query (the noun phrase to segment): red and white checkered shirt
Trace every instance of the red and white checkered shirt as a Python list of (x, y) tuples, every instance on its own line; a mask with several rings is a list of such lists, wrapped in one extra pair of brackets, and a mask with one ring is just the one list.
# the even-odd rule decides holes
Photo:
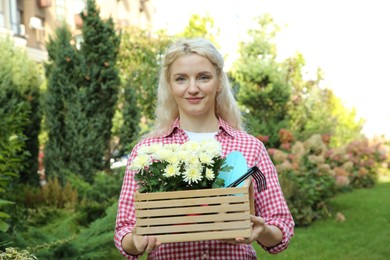
[[(267, 251), (271, 253), (278, 253), (286, 249), (290, 240), (294, 233), (294, 222), (283, 195), (278, 179), (276, 170), (263, 144), (257, 139), (243, 131), (236, 130), (230, 126), (223, 120), (219, 118), (219, 130), (215, 138), (221, 143), (224, 156), (233, 151), (239, 151), (243, 154), (247, 161), (248, 167), (256, 166), (263, 172), (266, 177), (267, 187), (266, 191), (258, 192), (254, 181), (255, 201), (255, 214), (262, 217), (268, 225), (273, 225), (279, 227), (283, 234), (283, 238), (281, 243), (271, 248), (262, 247)], [(250, 259), (257, 259), (255, 251), (252, 246), (243, 244), (235, 245), (224, 243), (220, 241), (211, 240), (205, 241), (174, 243), (168, 243), (162, 244), (159, 248), (149, 255), (149, 259), (235, 259), (239, 260)], [(131, 232), (135, 224), (134, 194), (137, 188), (136, 182), (133, 177), (135, 173), (127, 168), (119, 200), (115, 232), (115, 244), (122, 254), (129, 259), (137, 259), (137, 256), (128, 255), (123, 249), (121, 245), (121, 241), (126, 234)], [(166, 144), (175, 143), (182, 144), (189, 141), (187, 134), (179, 127), (179, 120), (177, 118), (168, 134), (160, 137), (145, 138), (136, 145), (130, 155), (128, 162), (128, 166), (137, 155), (137, 150), (140, 145), (159, 143)]]

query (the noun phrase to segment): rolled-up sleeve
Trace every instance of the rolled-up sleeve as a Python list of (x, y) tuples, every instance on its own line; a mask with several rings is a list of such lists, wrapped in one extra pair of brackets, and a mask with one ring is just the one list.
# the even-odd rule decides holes
[(129, 259), (137, 259), (137, 256), (133, 256), (128, 254), (123, 250), (122, 245), (122, 241), (125, 235), (132, 232), (135, 225), (135, 219), (134, 196), (137, 188), (136, 183), (134, 179), (134, 171), (129, 170), (129, 166), (135, 156), (135, 148), (129, 157), (123, 182), (118, 204), (118, 208), (116, 220), (115, 232), (114, 241), (116, 246), (122, 254)]
[(284, 250), (288, 247), (290, 240), (294, 234), (294, 228), (295, 224), (283, 194), (281, 187), (279, 183), (277, 171), (268, 154), (264, 146), (262, 144), (258, 166), (264, 174), (266, 178), (267, 189), (261, 192), (255, 192), (255, 202), (256, 214), (262, 217), (266, 224), (275, 226), (279, 228), (283, 235), (282, 241), (279, 244), (272, 247), (266, 247), (260, 244), (266, 251), (272, 254), (276, 254)]

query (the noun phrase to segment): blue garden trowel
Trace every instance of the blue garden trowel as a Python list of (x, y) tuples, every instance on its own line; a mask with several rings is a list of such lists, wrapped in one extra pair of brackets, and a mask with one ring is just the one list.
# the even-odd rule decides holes
[[(242, 153), (238, 151), (231, 151), (226, 157), (224, 165), (223, 164), (222, 168), (225, 166), (229, 166), (233, 168), (229, 171), (220, 171), (218, 175), (218, 177), (224, 180), (224, 187), (227, 187), (242, 176), (246, 171), (247, 173), (248, 168), (246, 160)], [(244, 184), (242, 183), (236, 187), (240, 187)]]
[(226, 172), (221, 170), (218, 177), (224, 180), (224, 187), (239, 187), (243, 186), (244, 180), (251, 176), (253, 177), (257, 184), (259, 192), (266, 189), (266, 179), (264, 175), (258, 167), (254, 166), (249, 169), (248, 168), (246, 160), (242, 153), (238, 151), (233, 151), (227, 155), (225, 162), (223, 166), (230, 166), (231, 170)]

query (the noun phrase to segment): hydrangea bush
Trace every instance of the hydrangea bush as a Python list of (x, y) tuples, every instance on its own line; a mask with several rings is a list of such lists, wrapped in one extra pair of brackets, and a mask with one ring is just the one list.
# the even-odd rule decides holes
[[(387, 167), (385, 162), (389, 160), (389, 146), (380, 140), (371, 140), (365, 139), (354, 141), (344, 147), (334, 148), (329, 147), (331, 135), (322, 135), (316, 134), (304, 141), (296, 141), (291, 133), (287, 129), (282, 129), (279, 133), (281, 144), (278, 149), (268, 149), (270, 155), (277, 169), (284, 194), (288, 203), (297, 225), (306, 226), (310, 224), (316, 219), (331, 215), (327, 206), (327, 200), (332, 197), (339, 191), (350, 190), (354, 188), (371, 187), (375, 182), (378, 172), (382, 166)], [(266, 140), (265, 136), (260, 136), (262, 141)]]

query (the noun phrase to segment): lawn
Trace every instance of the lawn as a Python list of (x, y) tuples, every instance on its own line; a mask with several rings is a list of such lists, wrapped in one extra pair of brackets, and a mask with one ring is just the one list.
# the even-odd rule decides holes
[(261, 249), (256, 247), (259, 259), (349, 259), (373, 259), (377, 260), (384, 259), (389, 259), (390, 255), (390, 181), (388, 178), (386, 181), (378, 183), (374, 188), (368, 189), (361, 189), (351, 192), (339, 195), (332, 200), (331, 204), (335, 212), (339, 212), (343, 213), (345, 217), (345, 221), (339, 222), (334, 218), (316, 222), (307, 228), (296, 228), (294, 236), (287, 250), (277, 255), (268, 255)]

